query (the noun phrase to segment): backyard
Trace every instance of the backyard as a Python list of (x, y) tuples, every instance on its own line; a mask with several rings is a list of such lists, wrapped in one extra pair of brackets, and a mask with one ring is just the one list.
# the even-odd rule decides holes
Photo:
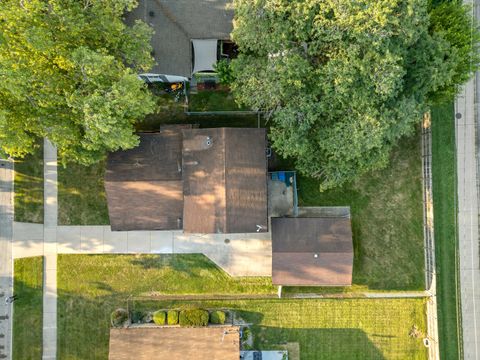
[(23, 360), (26, 359), (41, 359), (42, 355), (42, 306), (43, 284), (43, 257), (32, 257), (30, 258), (15, 259), (14, 264), (14, 293), (18, 298), (14, 303), (13, 334), (13, 359)]
[[(205, 307), (224, 307), (235, 310), (238, 317), (253, 325), (254, 346), (260, 349), (281, 348), (286, 343), (298, 343), (302, 359), (344, 359), (348, 358), (369, 359), (426, 359), (426, 353), (421, 338), (409, 335), (415, 325), (421, 335), (425, 333), (425, 305), (423, 299), (328, 299), (320, 300), (259, 298), (253, 299), (257, 296), (274, 296), (276, 289), (271, 286), (270, 278), (231, 278), (201, 255), (60, 255), (58, 261), (58, 354), (61, 359), (93, 358), (106, 359), (108, 355), (109, 317), (112, 311), (119, 307), (126, 308), (128, 295), (148, 297), (130, 303), (138, 309), (151, 309), (180, 306), (185, 300), (163, 300), (161, 295), (177, 295), (179, 299), (186, 294), (211, 297), (218, 296), (217, 300), (200, 300), (192, 302)], [(221, 300), (229, 295), (248, 296), (252, 299), (234, 300)]]
[(458, 265), (458, 246), (456, 220), (456, 172), (454, 114), (453, 102), (444, 105), (433, 107), (431, 111), (432, 123), (432, 161), (434, 212), (435, 241), (437, 276), (437, 300), (438, 304), (439, 340), (440, 351), (443, 359), (461, 359), (460, 352), (459, 313)]

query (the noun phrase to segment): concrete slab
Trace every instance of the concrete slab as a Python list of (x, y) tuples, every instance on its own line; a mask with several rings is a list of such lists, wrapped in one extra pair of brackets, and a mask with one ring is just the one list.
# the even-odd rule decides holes
[(81, 242), (81, 253), (103, 253), (104, 247), (103, 239), (104, 231), (103, 226), (82, 226), (80, 230)]
[(163, 254), (173, 253), (173, 249), (174, 233), (171, 231), (151, 231), (151, 252), (154, 253), (165, 253)]
[(72, 254), (73, 253), (81, 253), (81, 226), (57, 226), (57, 243), (58, 243), (57, 247), (58, 253)]
[(104, 240), (104, 253), (128, 253), (128, 236), (127, 232), (123, 232), (115, 231), (117, 232), (112, 232), (109, 226), (105, 226), (103, 232)]
[(151, 253), (151, 231), (127, 231), (127, 253)]
[(43, 224), (28, 223), (20, 222), (13, 222), (13, 238), (18, 241), (25, 240), (39, 240), (43, 241)]

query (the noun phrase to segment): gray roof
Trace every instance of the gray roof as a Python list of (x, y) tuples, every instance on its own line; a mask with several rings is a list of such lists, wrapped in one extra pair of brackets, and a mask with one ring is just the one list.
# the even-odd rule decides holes
[[(232, 0), (151, 0), (149, 1), (140, 1), (138, 7), (131, 13), (127, 15), (127, 23), (132, 24), (136, 19), (140, 19), (151, 25), (155, 32), (152, 41), (157, 65), (151, 70), (152, 72), (190, 77), (192, 61), (191, 39), (229, 39), (232, 29), (233, 13)], [(149, 16), (150, 12), (154, 12), (154, 16)]]
[(271, 218), (272, 234), (272, 283), (279, 285), (304, 286), (340, 286), (351, 285), (353, 265), (353, 249), (351, 223), (349, 218), (317, 217), (303, 218), (299, 217)]

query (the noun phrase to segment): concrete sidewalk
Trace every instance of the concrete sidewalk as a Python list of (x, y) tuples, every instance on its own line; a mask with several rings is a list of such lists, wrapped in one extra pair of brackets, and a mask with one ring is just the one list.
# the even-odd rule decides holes
[[(185, 234), (181, 231), (136, 231), (112, 232), (109, 226), (56, 226), (57, 254), (113, 254), (136, 253), (154, 254), (191, 253), (203, 253), (232, 276), (271, 276), (271, 233), (219, 234)], [(43, 225), (26, 223), (14, 223), (14, 239), (13, 252), (15, 258), (32, 256), (45, 255), (42, 229)]]
[(5, 297), (11, 296), (13, 291), (12, 240), (13, 205), (12, 201), (13, 195), (13, 162), (5, 160), (0, 158), (0, 336), (0, 358), (11, 359), (12, 319), (12, 304), (7, 305), (4, 301)]
[(457, 178), (458, 204), (458, 223), (461, 299), (461, 309), (463, 336), (463, 345), (464, 359), (480, 359), (480, 286), (478, 208), (477, 177), (476, 142), (475, 85), (474, 80), (470, 80), (464, 87), (455, 102), (456, 122)]
[(57, 152), (55, 147), (46, 139), (44, 142), (44, 214), (43, 237), (44, 270), (43, 303), (43, 352), (42, 359), (47, 360), (56, 359), (57, 347), (57, 215), (58, 211), (57, 206)]

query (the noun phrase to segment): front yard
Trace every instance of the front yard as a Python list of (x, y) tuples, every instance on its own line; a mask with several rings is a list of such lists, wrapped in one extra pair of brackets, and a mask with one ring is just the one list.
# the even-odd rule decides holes
[[(128, 296), (172, 294), (183, 295), (192, 294), (212, 296), (245, 295), (273, 295), (276, 291), (269, 278), (231, 278), (201, 255), (60, 255), (58, 261), (58, 356), (62, 359), (83, 359), (87, 358), (104, 359), (108, 357), (109, 318), (112, 311), (119, 307), (126, 308)], [(201, 306), (233, 309), (244, 321), (252, 324), (251, 330), (254, 336), (254, 347), (258, 349), (273, 349), (292, 346), (300, 349), (301, 359), (426, 359), (426, 352), (421, 339), (408, 335), (415, 325), (421, 334), (425, 333), (425, 305), (423, 299), (326, 299), (322, 300), (282, 299), (254, 299), (248, 300), (226, 300), (192, 301)], [(177, 306), (186, 302), (165, 300), (158, 296), (156, 301), (134, 301), (135, 308), (152, 310)]]
[(14, 165), (15, 172), (14, 179), (14, 202), (15, 212), (14, 211), (15, 221), (24, 222), (43, 223), (43, 146), (39, 145), (34, 154), (26, 156), (24, 159), (16, 159)]
[(13, 332), (13, 359), (17, 360), (32, 359), (41, 359), (42, 355), (42, 332), (43, 278), (43, 257), (32, 257), (30, 258), (15, 259), (14, 264), (14, 293), (18, 298), (14, 303)]
[(102, 161), (97, 164), (90, 166), (86, 166), (70, 163), (65, 167), (59, 164), (58, 169), (58, 221), (59, 225), (105, 225), (109, 224), (108, 211), (104, 183), (105, 161)]

